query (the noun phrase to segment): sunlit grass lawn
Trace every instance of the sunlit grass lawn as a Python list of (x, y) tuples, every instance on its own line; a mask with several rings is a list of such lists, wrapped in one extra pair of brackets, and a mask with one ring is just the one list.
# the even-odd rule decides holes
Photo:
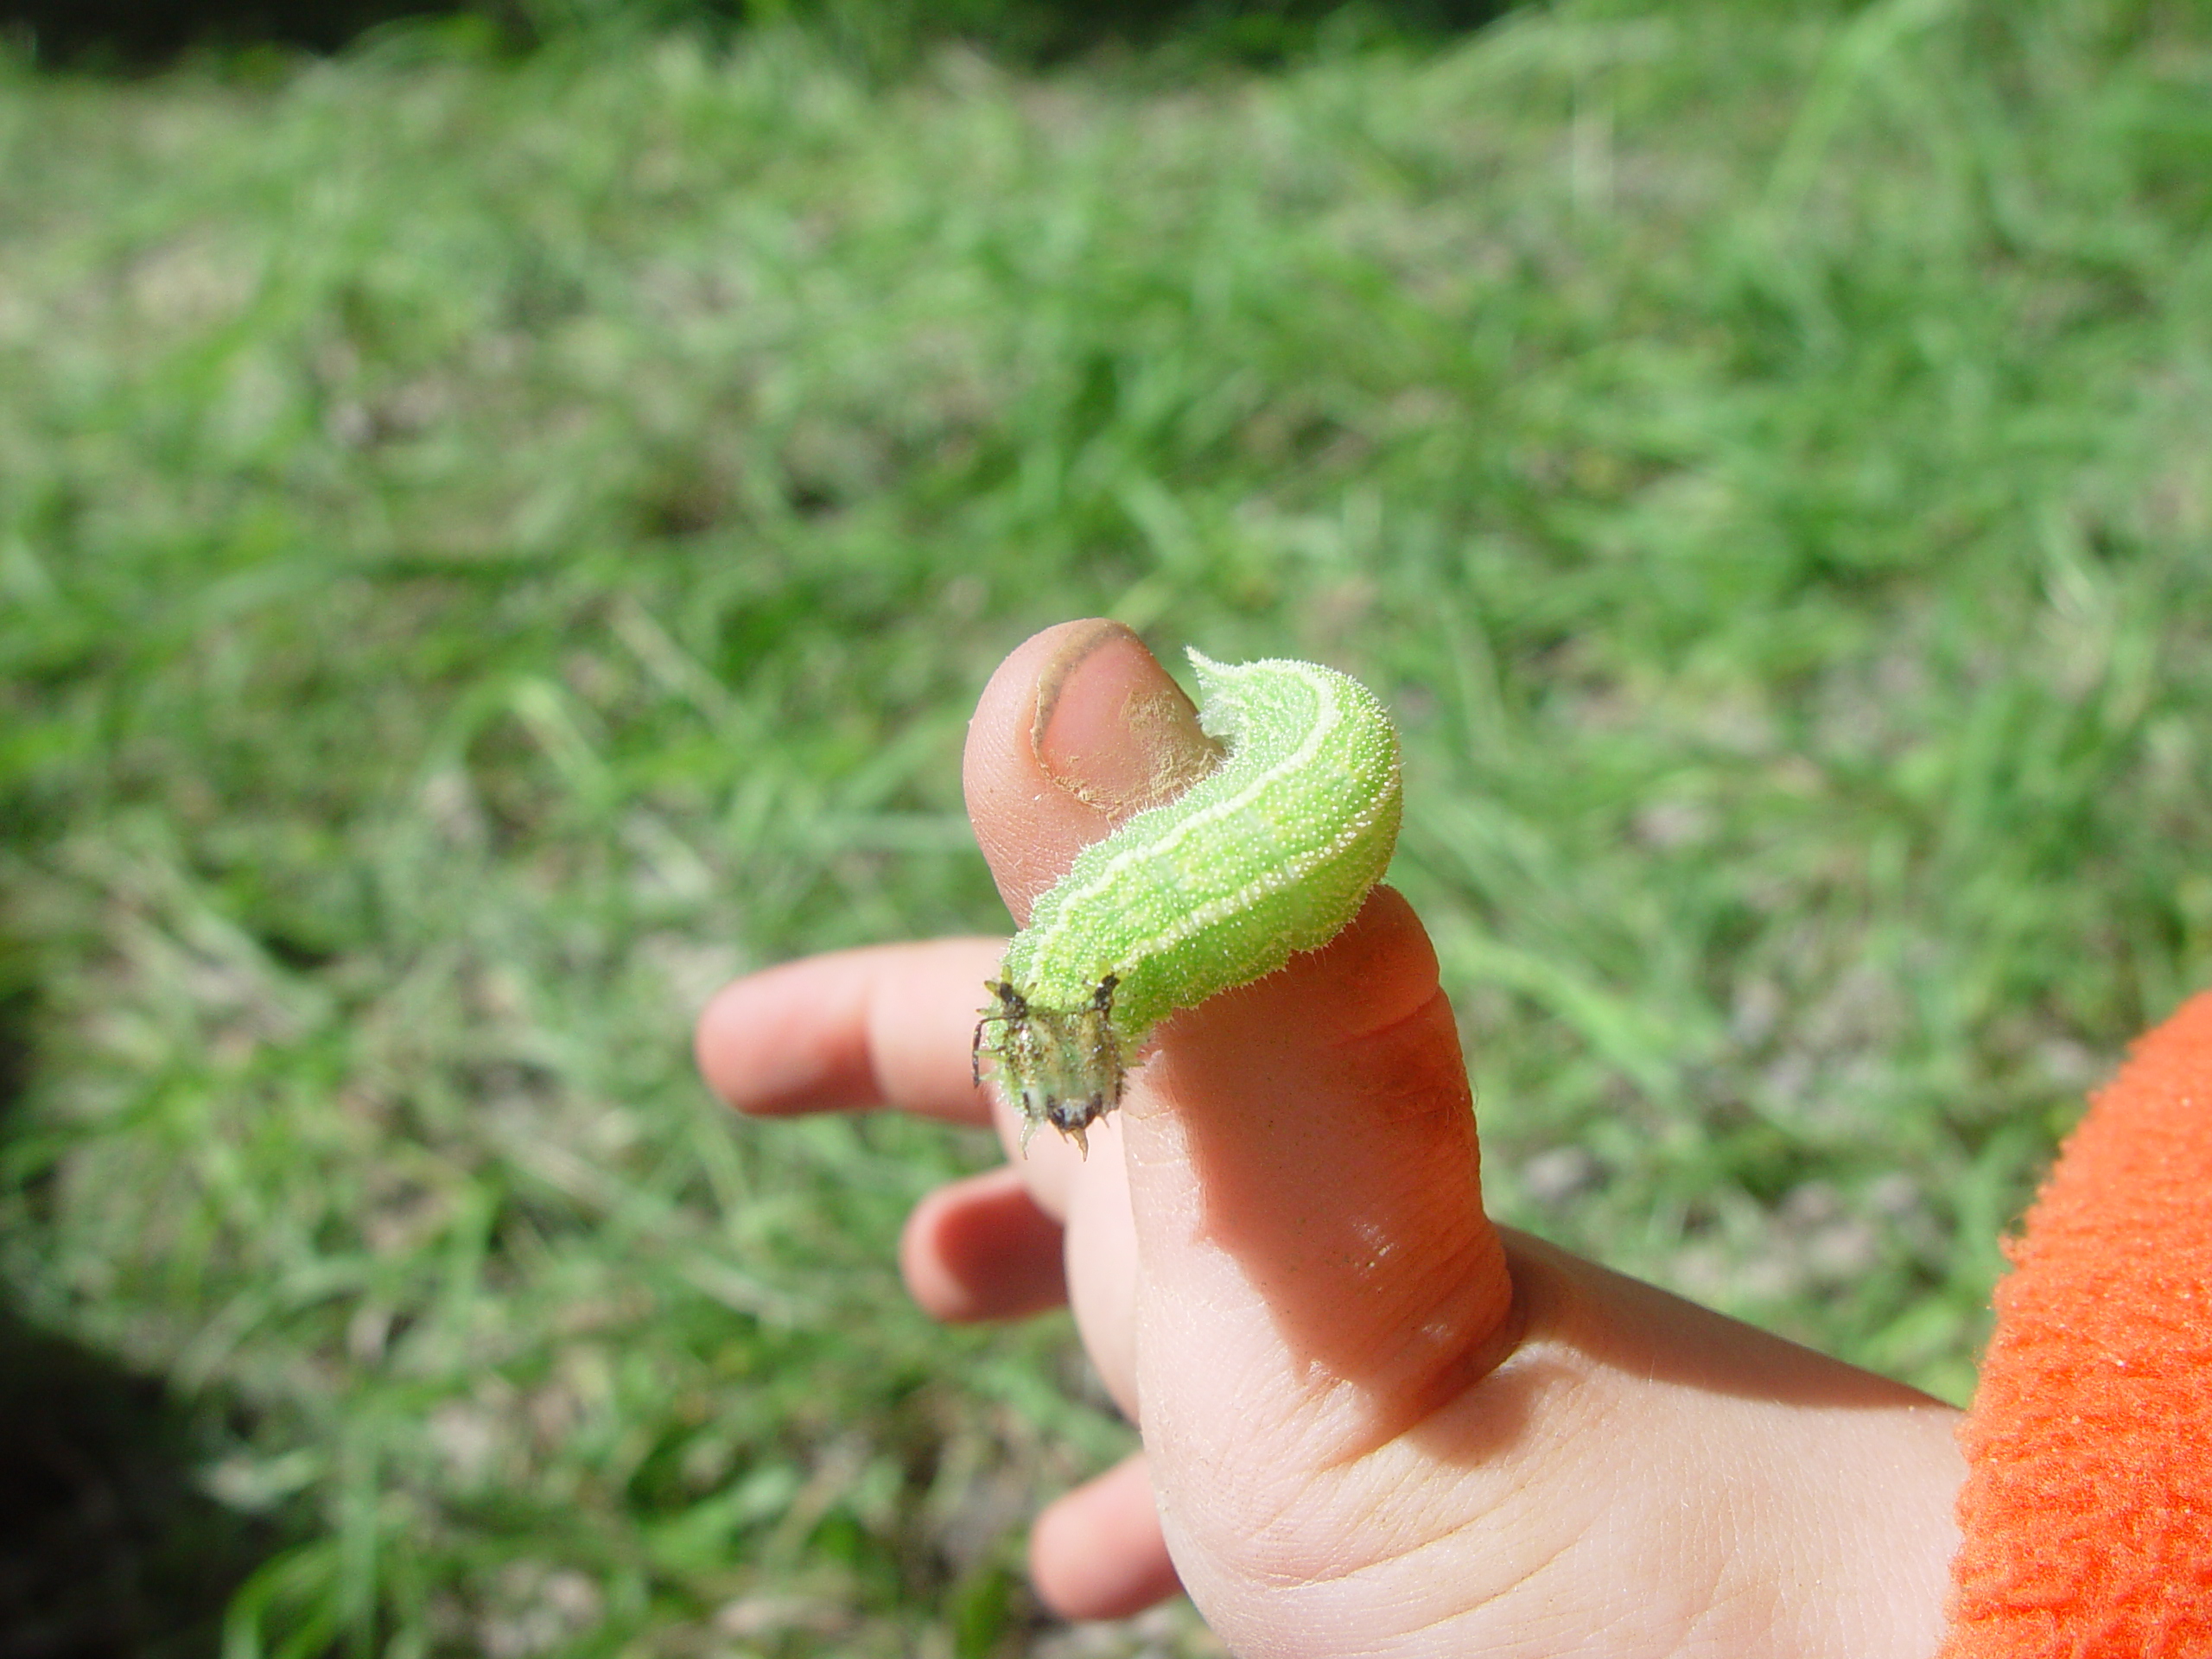
[(1004, 923), (958, 809), (957, 753), (971, 699), (1001, 653), (1047, 620), (1110, 612), (1160, 647), (1325, 658), (1384, 694), (1408, 740), (1408, 824), (1395, 873), (1436, 933), (1478, 1083), (1493, 1206), (1516, 1224), (1955, 1399), (1967, 1394), (1998, 1243), (2052, 1143), (2132, 1033), (2212, 972), (2212, 27), (2190, 6), (1881, 3), (1841, 22), (1766, 5), (1531, 13), (1448, 50), (1313, 62), (1270, 77), (1116, 64), (1023, 79), (951, 53), (907, 84), (873, 88), (785, 41), (477, 63), (399, 45), (252, 80), (190, 70), (132, 85), (0, 76), (0, 788), (8, 972), (29, 987), (33, 1065), (6, 1138), (6, 1282), (17, 1306), (229, 1414), (206, 1485), (296, 1530), (233, 1611), (235, 1653), (979, 1653), (1202, 1644), (1187, 1620), (1096, 1638), (1043, 1633), (1020, 1585), (1020, 1527), (1037, 1501), (1126, 1446), (1054, 1320), (1028, 1332), (944, 1333), (905, 1306), (889, 1259), (903, 1208), (987, 1147), (891, 1119), (733, 1126), (690, 1075), (688, 1020), (721, 977), (804, 950)]

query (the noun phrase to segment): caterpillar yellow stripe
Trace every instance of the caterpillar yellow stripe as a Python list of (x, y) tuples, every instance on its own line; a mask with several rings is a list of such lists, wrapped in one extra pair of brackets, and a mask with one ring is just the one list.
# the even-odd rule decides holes
[(1399, 738), (1381, 702), (1355, 679), (1317, 664), (1282, 659), (1221, 664), (1192, 649), (1202, 728), (1226, 745), (1222, 764), (1173, 802), (1139, 814), (1080, 855), (1065, 877), (1036, 902), (1029, 925), (1011, 941), (975, 1035), (978, 1081), (985, 1053), (1024, 1119), (1023, 1141), (1046, 1122), (1087, 1150), (1086, 1128), (1120, 1102), (1125, 1070), (1154, 1026), (1170, 1014), (1280, 969), (1297, 953), (1319, 948), (1351, 920), (1389, 862), (1402, 813)]

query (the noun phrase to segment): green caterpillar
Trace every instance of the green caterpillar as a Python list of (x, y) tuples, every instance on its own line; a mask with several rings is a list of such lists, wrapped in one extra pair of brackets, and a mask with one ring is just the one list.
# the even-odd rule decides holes
[(1228, 746), (1223, 764), (1173, 803), (1140, 813), (1079, 855), (1066, 876), (1036, 903), (1029, 925), (1011, 940), (973, 1042), (978, 1084), (985, 1052), (1024, 1118), (1023, 1141), (1048, 1122), (1087, 1152), (1086, 1128), (1119, 1103), (1126, 1066), (1154, 1027), (1169, 1014), (1281, 969), (1294, 953), (1319, 948), (1351, 920), (1390, 860), (1402, 815), (1399, 739), (1379, 701), (1356, 680), (1319, 664), (1282, 659), (1224, 665), (1192, 649), (1203, 729)]

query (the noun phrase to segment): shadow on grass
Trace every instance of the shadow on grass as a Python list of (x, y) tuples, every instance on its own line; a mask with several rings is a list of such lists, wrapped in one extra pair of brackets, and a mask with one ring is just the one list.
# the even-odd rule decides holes
[(132, 73), (156, 70), (194, 51), (235, 54), (268, 46), (327, 54), (391, 24), (435, 25), (442, 18), (474, 26), (450, 36), (519, 51), (587, 26), (690, 27), (722, 38), (761, 18), (803, 22), (868, 60), (899, 60), (921, 41), (955, 36), (1024, 61), (1054, 62), (1104, 48), (1154, 47), (1172, 39), (1206, 57), (1265, 62), (1294, 55), (1332, 36), (1393, 35), (1444, 37), (1494, 21), (1516, 0), (0, 0), (0, 31), (14, 32), (36, 62), (79, 69)]
[[(0, 1303), (0, 1659), (194, 1659), (219, 1651), (224, 1606), (238, 1585), (283, 1539), (276, 1528), (235, 1515), (197, 1491), (193, 1475), (201, 1422), (157, 1380), (135, 1375), (79, 1344), (38, 1329)], [(0, 986), (0, 1135), (29, 1080), (29, 993)]]
[(434, 0), (334, 0), (297, 7), (247, 0), (0, 0), (0, 29), (15, 34), (39, 62), (81, 69), (140, 71), (158, 68), (194, 48), (232, 49), (265, 43), (324, 54), (340, 49), (368, 30), (396, 20), (451, 10)]

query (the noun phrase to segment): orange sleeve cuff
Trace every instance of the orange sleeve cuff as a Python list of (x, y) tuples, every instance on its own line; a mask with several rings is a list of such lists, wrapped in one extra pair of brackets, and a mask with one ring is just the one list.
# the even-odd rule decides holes
[(2069, 1138), (2009, 1253), (2014, 1268), (1995, 1291), (1996, 1325), (1960, 1440), (1970, 1467), (1958, 1510), (1965, 1539), (1954, 1564), (1951, 1631), (1940, 1659), (2170, 1659), (2212, 1655), (2212, 994), (2202, 994), (2142, 1041)]

